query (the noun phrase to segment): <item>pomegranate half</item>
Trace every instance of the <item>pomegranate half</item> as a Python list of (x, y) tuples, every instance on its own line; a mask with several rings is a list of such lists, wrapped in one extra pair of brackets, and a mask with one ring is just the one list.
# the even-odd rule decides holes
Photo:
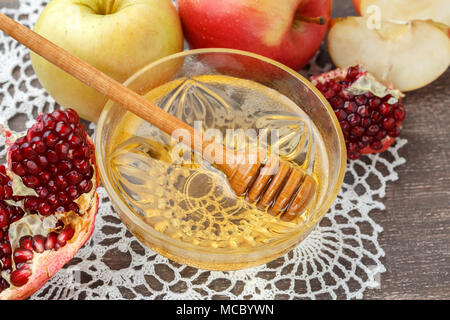
[(71, 109), (66, 109), (39, 116), (36, 123), (22, 136), (16, 139), (10, 132), (4, 131), (9, 146), (7, 157), (9, 170), (0, 165), (0, 299), (24, 299), (35, 292), (74, 256), (79, 249), (90, 237), (93, 231), (99, 201), (96, 191), (99, 184), (93, 144), (79, 120), (77, 113)]
[(311, 81), (321, 92), (331, 105), (339, 122), (345, 138), (348, 158), (352, 160), (359, 158), (361, 154), (380, 153), (386, 150), (395, 140), (399, 135), (406, 113), (402, 99), (404, 95), (398, 90), (393, 89), (390, 85), (386, 85), (380, 82), (361, 65), (344, 68), (339, 68), (320, 75), (311, 77)]

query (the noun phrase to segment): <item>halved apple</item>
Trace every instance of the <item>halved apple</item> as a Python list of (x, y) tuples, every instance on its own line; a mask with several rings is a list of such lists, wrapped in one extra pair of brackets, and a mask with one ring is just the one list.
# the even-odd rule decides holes
[(450, 40), (447, 36), (445, 31), (433, 22), (416, 20), (405, 23), (382, 22), (380, 29), (371, 28), (366, 18), (362, 17), (335, 18), (332, 22), (328, 37), (328, 49), (333, 62), (339, 67), (361, 64), (365, 65), (368, 71), (375, 75), (379, 80), (391, 83), (397, 90), (408, 91), (420, 88), (430, 83), (439, 77), (450, 66)]
[(399, 20), (403, 21), (418, 20), (426, 20), (430, 19), (436, 22), (444, 23), (450, 26), (450, 4), (449, 0), (353, 0), (353, 3), (358, 14), (364, 16), (368, 15), (367, 8), (373, 5), (380, 7), (381, 18), (384, 20)]

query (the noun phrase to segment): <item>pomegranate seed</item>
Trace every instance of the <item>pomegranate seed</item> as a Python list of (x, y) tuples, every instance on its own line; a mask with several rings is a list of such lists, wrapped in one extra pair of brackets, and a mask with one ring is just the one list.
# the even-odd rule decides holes
[(23, 182), (26, 186), (31, 188), (35, 188), (40, 185), (40, 181), (39, 181), (38, 177), (34, 176), (25, 176), (23, 177), (22, 178)]
[(13, 271), (10, 276), (10, 281), (14, 286), (19, 287), (23, 286), (24, 285), (28, 282), (29, 278), (31, 275), (32, 274), (30, 269), (28, 269), (24, 268), (26, 269), (17, 270)]
[(374, 121), (378, 123), (379, 122), (383, 119), (383, 118), (379, 112), (375, 111), (373, 111), (371, 115), (371, 117), (373, 120)]
[(365, 117), (369, 116), (370, 112), (370, 110), (368, 106), (360, 106), (357, 111), (360, 116)]
[(27, 137), (24, 136), (19, 138), (15, 141), (15, 145), (16, 144), (20, 146), (25, 143), (27, 142)]
[(50, 179), (51, 177), (50, 173), (49, 173), (45, 171), (39, 174), (39, 178), (43, 183), (47, 183)]
[(60, 246), (61, 247), (65, 246), (68, 240), (69, 240), (73, 237), (74, 233), (75, 232), (73, 228), (69, 227), (67, 227), (58, 235), (57, 240), (57, 242)]
[(55, 232), (51, 232), (48, 236), (45, 243), (45, 250), (52, 250), (54, 249), (56, 244), (57, 234)]
[(364, 131), (364, 128), (360, 127), (362, 126), (357, 126), (352, 128), (351, 133), (355, 136), (359, 136), (363, 135)]
[(38, 209), (39, 213), (44, 216), (49, 216), (52, 212), (52, 208), (49, 203), (45, 202), (43, 202), (39, 205)]
[(69, 186), (66, 191), (67, 191), (67, 193), (72, 200), (73, 200), (77, 199), (80, 195), (76, 186)]
[(397, 108), (394, 112), (394, 116), (397, 121), (403, 121), (405, 118), (406, 113), (404, 108), (402, 107)]
[(20, 148), (21, 152), (25, 159), (34, 159), (36, 158), (38, 154), (37, 153), (29, 143), (25, 143), (20, 146)]
[(33, 143), (34, 147), (34, 148), (39, 154), (43, 154), (47, 151), (47, 147), (45, 143), (44, 142), (41, 138), (35, 137), (31, 142)]
[(359, 158), (361, 154), (359, 153), (361, 152), (355, 152), (353, 153), (348, 153), (348, 158), (351, 160), (355, 160)]
[(382, 103), (379, 107), (379, 111), (383, 116), (387, 116), (391, 114), (393, 110), (393, 107), (387, 103)]
[(2, 266), (2, 270), (6, 270), (11, 269), (12, 265), (12, 259), (8, 256), (9, 257), (4, 257), (0, 259), (1, 264)]
[(354, 98), (353, 94), (352, 94), (345, 90), (342, 90), (339, 94), (340, 97), (347, 101), (348, 101)]
[(67, 140), (71, 147), (74, 148), (81, 146), (82, 142), (82, 139), (77, 135), (73, 133), (71, 133)]
[(50, 166), (50, 171), (51, 175), (55, 176), (56, 175), (58, 174), (58, 169), (57, 165), (54, 164)]
[(10, 287), (9, 283), (3, 278), (0, 275), (0, 293), (4, 290), (5, 290)]
[(13, 198), (13, 189), (9, 186), (5, 186), (3, 191), (3, 195), (4, 199), (8, 200), (9, 199)]
[(54, 180), (50, 180), (47, 184), (47, 187), (50, 192), (54, 192), (58, 191), (58, 186)]
[(387, 134), (388, 133), (384, 130), (380, 130), (375, 136), (375, 137), (377, 140), (381, 140), (385, 138)]
[(388, 134), (389, 136), (394, 138), (399, 136), (400, 134), (400, 128), (398, 127), (394, 127), (393, 129), (388, 132)]
[(369, 126), (367, 130), (367, 132), (368, 134), (373, 136), (374, 135), (378, 133), (380, 129), (378, 125), (374, 124), (370, 126)]
[(36, 191), (39, 197), (39, 198), (44, 199), (46, 199), (48, 197), (49, 193), (48, 189), (42, 186), (41, 186), (37, 188)]
[(22, 177), (27, 174), (27, 172), (24, 166), (20, 163), (15, 163), (13, 162), (11, 167), (14, 172), (19, 176)]
[(331, 99), (335, 94), (335, 93), (332, 89), (328, 89), (328, 90), (323, 93), (323, 94), (327, 100)]
[(18, 145), (14, 144), (11, 148), (10, 150), (11, 160), (14, 162), (20, 162), (24, 160), (24, 158), (21, 153)]
[(3, 256), (7, 256), (11, 255), (12, 251), (11, 252), (11, 248), (9, 244), (5, 242), (4, 242), (0, 244), (0, 253), (3, 253)]
[(58, 175), (55, 181), (58, 188), (60, 190), (64, 189), (69, 185), (64, 175)]
[(0, 208), (0, 228), (4, 228), (8, 226), (9, 225), (9, 221), (7, 213), (3, 208)]
[(347, 77), (350, 79), (348, 80), (353, 80), (358, 76), (359, 72), (358, 68), (351, 66), (353, 67), (349, 67), (347, 73)]
[(81, 193), (87, 193), (92, 189), (93, 185), (91, 181), (89, 180), (82, 180), (78, 186)]
[(66, 211), (72, 211), (76, 213), (79, 213), (79, 207), (76, 203), (72, 202), (68, 205), (67, 204)]
[(394, 118), (386, 118), (384, 119), (383, 120), (383, 128), (387, 129), (385, 130), (389, 130), (393, 128), (394, 128), (394, 127), (396, 123)]
[(61, 191), (61, 192), (58, 193), (58, 197), (59, 203), (63, 204), (67, 204), (71, 199), (68, 197), (66, 193)]
[(365, 105), (367, 101), (367, 98), (363, 95), (359, 95), (355, 97), (354, 100), (358, 106)]
[(27, 161), (26, 161), (25, 165), (29, 174), (34, 175), (38, 174), (41, 170), (41, 169), (33, 160), (29, 160)]
[(372, 123), (372, 122), (369, 117), (364, 117), (361, 121), (361, 126), (365, 128), (369, 127)]
[(32, 251), (27, 249), (19, 248), (14, 251), (14, 256), (13, 254), (14, 261), (16, 264), (21, 263), (25, 263), (33, 259), (33, 253)]
[(44, 127), (42, 123), (41, 122), (37, 122), (29, 128), (27, 132), (27, 136), (28, 142), (32, 142), (34, 138), (39, 139), (40, 139), (44, 131)]
[(72, 130), (69, 125), (68, 125), (64, 122), (61, 121), (56, 124), (55, 131), (61, 138), (63, 138), (70, 134)]
[(373, 137), (365, 135), (366, 136), (362, 136), (361, 139), (361, 140), (365, 145), (366, 146), (372, 142), (373, 141)]
[(58, 141), (59, 139), (59, 137), (51, 131), (48, 131), (44, 133), (43, 138), (45, 142), (48, 147), (54, 147)]
[(389, 94), (384, 97), (383, 96), (383, 100), (382, 98), (383, 102), (387, 102), (393, 97)]
[(89, 162), (83, 159), (75, 159), (73, 162), (75, 169), (78, 169), (76, 170), (82, 173), (87, 173), (90, 167), (90, 166)]
[(379, 106), (381, 102), (381, 100), (379, 98), (375, 97), (376, 98), (369, 99), (368, 103), (371, 108), (375, 108)]
[(61, 110), (57, 110), (51, 113), (51, 114), (54, 119), (58, 121), (62, 121), (64, 122), (68, 120), (66, 114)]
[(356, 112), (358, 108), (356, 104), (355, 103), (351, 101), (349, 102), (347, 101), (346, 103), (345, 101), (344, 108), (347, 113), (352, 113)]
[(30, 236), (24, 236), (20, 239), (19, 243), (21, 248), (33, 251), (32, 244), (32, 237)]
[(68, 171), (72, 169), (72, 163), (70, 161), (64, 160), (57, 164), (57, 172), (61, 174), (67, 173)]
[(94, 174), (94, 170), (90, 165), (89, 170), (85, 175), (84, 174), (85, 179), (91, 180)]
[(35, 252), (40, 253), (41, 253), (45, 251), (45, 244), (46, 240), (44, 236), (40, 235), (35, 235), (32, 240), (32, 246)]
[(351, 113), (347, 118), (347, 120), (352, 127), (357, 126), (360, 124), (361, 118), (360, 116), (354, 113)]
[(25, 262), (21, 262), (21, 263), (16, 264), (16, 270), (29, 269), (30, 269), (29, 263)]
[(42, 120), (41, 120), (44, 126), (47, 130), (52, 130), (54, 129), (56, 125), (56, 121), (51, 115), (47, 114), (42, 117)]
[(83, 178), (83, 176), (79, 173), (76, 171), (72, 171), (67, 174), (67, 180), (68, 180), (70, 184), (75, 185), (79, 183)]
[(344, 103), (344, 102), (341, 97), (336, 96), (330, 99), (330, 104), (332, 105), (333, 109), (339, 109), (343, 107)]
[(79, 117), (77, 113), (72, 109), (68, 108), (67, 110), (66, 108), (66, 116), (68, 117), (68, 121), (71, 123), (76, 124), (79, 122)]
[(354, 154), (358, 152), (358, 147), (356, 143), (349, 143), (347, 146), (347, 151), (349, 155), (350, 155)]
[(39, 165), (40, 165), (41, 168), (45, 169), (49, 164), (49, 162), (45, 156), (40, 155), (37, 160)]
[(55, 150), (60, 159), (62, 160), (66, 159), (70, 148), (69, 144), (64, 142), (61, 142), (56, 145)]
[(47, 201), (52, 207), (56, 207), (59, 203), (58, 199), (56, 195), (57, 194), (51, 194), (47, 197)]
[(47, 160), (48, 158), (49, 162), (54, 164), (59, 162), (60, 160), (57, 153), (55, 151), (51, 150), (49, 152), (48, 150), (47, 156)]
[(339, 109), (335, 111), (336, 116), (340, 122), (341, 121), (342, 121), (346, 119), (347, 118), (347, 114), (343, 109)]
[(33, 197), (26, 197), (24, 200), (24, 207), (27, 209), (33, 210), (37, 210), (40, 203), (40, 202), (37, 198)]

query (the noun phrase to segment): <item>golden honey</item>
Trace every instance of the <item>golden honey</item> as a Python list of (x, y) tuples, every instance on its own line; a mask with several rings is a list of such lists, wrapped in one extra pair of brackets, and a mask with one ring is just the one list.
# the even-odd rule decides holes
[[(240, 149), (255, 145), (261, 135), (265, 134), (269, 150), (277, 148), (280, 158), (309, 171), (318, 184), (318, 192), (311, 208), (295, 220), (290, 222), (281, 221), (279, 217), (270, 215), (265, 208), (259, 208), (233, 193), (224, 174), (197, 154), (178, 144), (176, 140), (131, 113), (127, 113), (121, 120), (112, 137), (110, 151), (106, 156), (111, 172), (113, 182), (124, 201), (142, 220), (157, 231), (175, 239), (200, 247), (224, 249), (257, 247), (284, 237), (288, 233), (298, 230), (298, 225), (306, 222), (316, 203), (326, 196), (322, 187), (327, 178), (329, 165), (322, 137), (308, 117), (299, 107), (285, 96), (276, 91), (256, 82), (222, 75), (202, 75), (190, 78), (181, 78), (167, 83), (150, 91), (145, 97), (191, 125), (198, 121), (205, 132), (209, 129), (215, 129), (223, 138), (222, 142), (230, 148)], [(256, 136), (251, 136), (236, 143), (236, 135), (228, 134), (239, 130), (246, 132), (256, 132)], [(268, 129), (277, 131), (276, 139), (267, 136)], [(306, 148), (308, 139), (314, 139), (313, 150)]]

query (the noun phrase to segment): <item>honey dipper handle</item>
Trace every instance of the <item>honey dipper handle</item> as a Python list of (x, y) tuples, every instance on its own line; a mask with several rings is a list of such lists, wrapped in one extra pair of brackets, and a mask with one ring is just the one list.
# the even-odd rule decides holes
[(13, 38), (47, 60), (76, 78), (88, 86), (98, 91), (110, 99), (120, 104), (128, 110), (170, 135), (177, 129), (184, 129), (188, 131), (192, 138), (191, 149), (195, 147), (193, 141), (195, 130), (184, 122), (163, 110), (143, 97), (82, 60), (78, 58), (31, 30), (3, 14), (0, 13), (0, 29)]

